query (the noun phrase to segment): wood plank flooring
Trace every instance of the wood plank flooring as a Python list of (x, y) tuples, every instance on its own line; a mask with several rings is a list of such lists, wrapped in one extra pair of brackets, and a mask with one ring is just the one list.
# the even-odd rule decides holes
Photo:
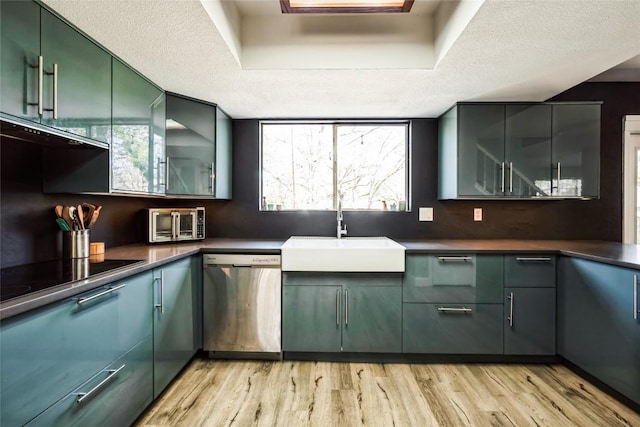
[(137, 426), (351, 426), (580, 426), (640, 426), (640, 415), (599, 390), (561, 365), (428, 364), (386, 364), (307, 362), (221, 361), (196, 359), (140, 419)]

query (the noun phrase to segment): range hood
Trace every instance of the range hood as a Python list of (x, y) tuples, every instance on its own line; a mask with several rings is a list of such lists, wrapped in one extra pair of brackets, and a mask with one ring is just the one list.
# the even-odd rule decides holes
[(109, 149), (108, 144), (93, 140), (66, 132), (58, 129), (35, 123), (15, 117), (0, 113), (0, 136), (4, 139), (8, 139), (40, 144), (51, 147), (72, 147)]

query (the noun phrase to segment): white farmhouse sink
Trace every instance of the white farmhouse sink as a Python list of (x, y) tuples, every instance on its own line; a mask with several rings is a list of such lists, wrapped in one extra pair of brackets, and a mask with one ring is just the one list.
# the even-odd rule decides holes
[(404, 272), (405, 266), (405, 247), (386, 237), (349, 237), (338, 239), (334, 237), (320, 237), (292, 236), (281, 247), (282, 271), (321, 271), (344, 272)]

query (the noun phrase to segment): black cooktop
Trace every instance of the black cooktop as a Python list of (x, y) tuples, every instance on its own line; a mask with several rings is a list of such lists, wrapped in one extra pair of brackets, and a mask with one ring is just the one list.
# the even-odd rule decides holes
[(100, 262), (93, 262), (88, 258), (76, 259), (53, 260), (0, 269), (0, 301), (4, 301), (34, 292), (90, 277), (102, 273), (111, 271), (137, 263), (144, 260), (104, 260)]

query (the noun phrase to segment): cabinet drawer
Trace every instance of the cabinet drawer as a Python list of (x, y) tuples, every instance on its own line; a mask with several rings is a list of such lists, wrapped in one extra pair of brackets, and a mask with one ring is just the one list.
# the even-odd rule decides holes
[(503, 275), (503, 260), (501, 255), (459, 255), (407, 255), (406, 260), (406, 268), (403, 283), (403, 302), (456, 303), (502, 303)]
[(464, 305), (448, 304), (403, 304), (403, 353), (476, 354), (503, 354), (503, 331), (502, 322), (503, 308), (502, 304), (468, 304)]
[(523, 254), (521, 255), (506, 255), (504, 260), (505, 268), (505, 280), (506, 286), (513, 287), (556, 287), (556, 259), (554, 255), (538, 254)]
[(0, 388), (12, 393), (2, 393), (0, 399), (2, 425), (23, 425), (115, 359), (119, 357), (151, 333), (151, 296), (150, 275), (142, 274), (133, 278), (95, 289), (52, 305), (4, 320), (0, 332)]
[(28, 426), (54, 426), (103, 425), (123, 426), (130, 425), (144, 410), (151, 403), (153, 390), (152, 337), (150, 336), (119, 359), (108, 366), (29, 423)]

